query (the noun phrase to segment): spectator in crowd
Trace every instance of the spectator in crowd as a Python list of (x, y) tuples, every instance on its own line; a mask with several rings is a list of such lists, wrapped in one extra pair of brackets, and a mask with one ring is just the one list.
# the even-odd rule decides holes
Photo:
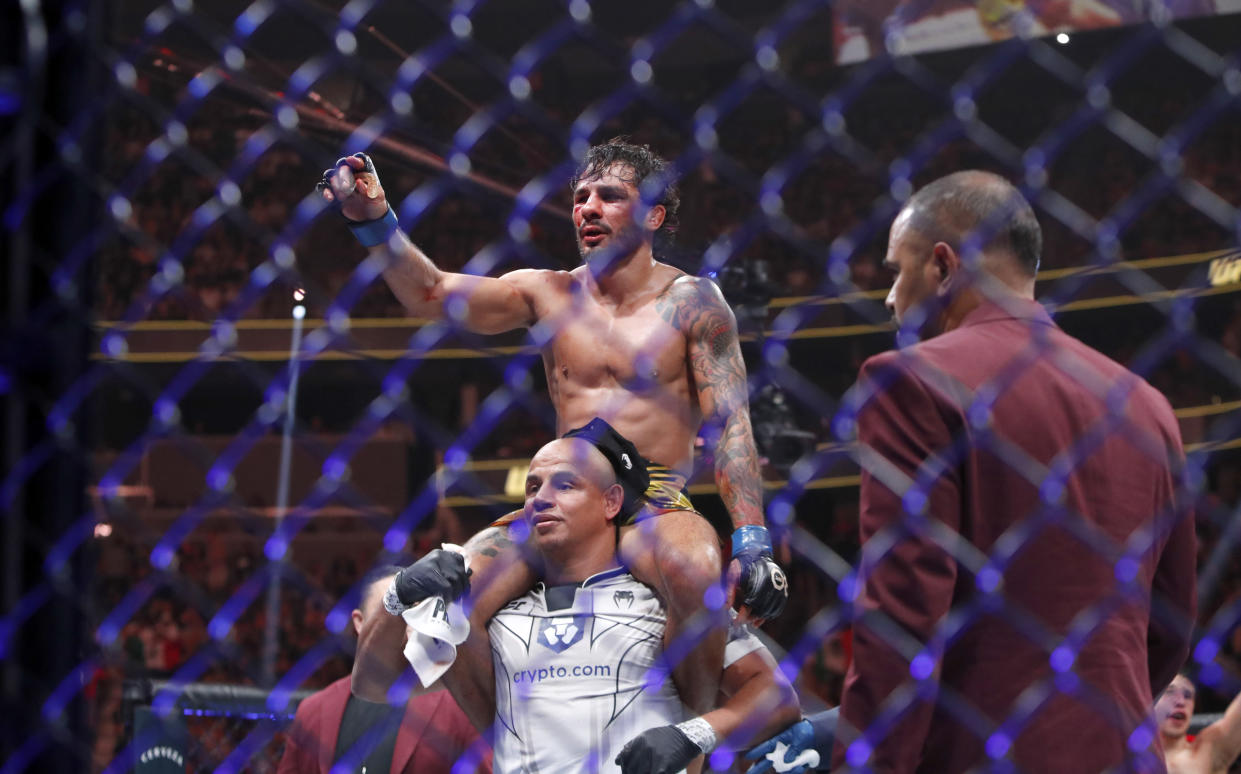
[(1158, 725), (1160, 740), (1166, 757), (1169, 774), (1224, 774), (1241, 755), (1241, 693), (1234, 697), (1220, 719), (1208, 725), (1195, 735), (1189, 735), (1188, 730), (1194, 714), (1196, 690), (1194, 682), (1182, 673), (1177, 675), (1160, 696), (1155, 706), (1156, 721)]

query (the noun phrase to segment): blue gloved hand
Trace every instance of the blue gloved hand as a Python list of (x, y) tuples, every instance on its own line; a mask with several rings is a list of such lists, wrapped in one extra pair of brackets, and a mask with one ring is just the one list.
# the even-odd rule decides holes
[(750, 750), (744, 757), (748, 760), (757, 761), (747, 770), (746, 774), (763, 774), (768, 771), (778, 774), (797, 774), (816, 769), (827, 763), (826, 757), (830, 755), (830, 736), (828, 740), (829, 747), (821, 753), (816, 748), (816, 729), (809, 719), (803, 719), (765, 742)]
[(355, 235), (364, 246), (373, 247), (383, 244), (400, 228), (396, 214), (389, 206), (374, 163), (369, 155), (360, 152), (337, 160), (335, 167), (325, 170), (316, 188), (324, 200), (336, 206)]
[(747, 525), (737, 529), (732, 536), (732, 559), (740, 564), (740, 576), (738, 582), (738, 594), (741, 605), (748, 609), (751, 618), (757, 621), (775, 618), (782, 612), (788, 599), (788, 584), (785, 574), (772, 557), (772, 547), (767, 528), (755, 525)]

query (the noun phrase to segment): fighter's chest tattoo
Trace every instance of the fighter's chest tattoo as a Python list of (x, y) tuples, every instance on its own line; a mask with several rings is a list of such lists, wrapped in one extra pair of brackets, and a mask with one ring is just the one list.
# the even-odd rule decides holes
[(664, 321), (673, 327), (683, 332), (688, 331), (696, 317), (696, 308), (701, 306), (701, 294), (693, 284), (680, 282), (674, 280), (656, 297), (655, 304), (656, 311)]

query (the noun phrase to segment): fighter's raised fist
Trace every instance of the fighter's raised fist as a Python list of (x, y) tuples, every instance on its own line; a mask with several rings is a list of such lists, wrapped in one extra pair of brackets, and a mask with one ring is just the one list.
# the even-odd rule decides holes
[(366, 153), (359, 153), (339, 159), (333, 167), (325, 170), (316, 188), (327, 202), (336, 203), (345, 219), (358, 222), (374, 220), (381, 217), (387, 212), (388, 203), (372, 159)]

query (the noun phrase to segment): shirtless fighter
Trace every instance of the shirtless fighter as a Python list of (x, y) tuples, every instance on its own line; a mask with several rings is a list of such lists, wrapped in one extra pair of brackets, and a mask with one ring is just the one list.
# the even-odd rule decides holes
[[(651, 464), (647, 506), (621, 529), (620, 555), (635, 577), (654, 588), (668, 606), (667, 644), (685, 634), (694, 649), (672, 667), (681, 700), (698, 713), (709, 711), (718, 692), (727, 624), (723, 609), (709, 612), (703, 596), (720, 578), (722, 564), (714, 529), (692, 507), (682, 488), (693, 463), (693, 443), (704, 420), (719, 434), (714, 450), (716, 484), (735, 527), (730, 575), (740, 586), (743, 619), (758, 620), (779, 615), (787, 598), (786, 578), (771, 557), (771, 545), (763, 520), (759, 467), (749, 417), (746, 377), (733, 314), (715, 284), (654, 260), (653, 236), (674, 218), (679, 201), (675, 185), (667, 184), (657, 204), (646, 206), (638, 193), (643, 180), (661, 180), (667, 164), (647, 148), (615, 140), (591, 148), (572, 180), (572, 219), (583, 264), (570, 271), (521, 269), (494, 278), (443, 272), (401, 232), (371, 160), (364, 153), (346, 157), (325, 173), (319, 187), (325, 200), (336, 203), (362, 243), (387, 262), (383, 278), (410, 313), (425, 318), (452, 318), (471, 331), (488, 335), (528, 326), (542, 333), (542, 355), (560, 434), (599, 415), (631, 440)], [(471, 623), (481, 631), (504, 604), (528, 591), (539, 577), (502, 523), (477, 534), (466, 546), (475, 578)], [(355, 690), (382, 692), (386, 686), (355, 685)]]
[(1158, 699), (1155, 706), (1155, 714), (1169, 774), (1225, 774), (1241, 753), (1241, 693), (1232, 700), (1221, 719), (1206, 727), (1191, 739), (1186, 735), (1194, 710), (1196, 689), (1194, 683), (1182, 674), (1178, 674)]

